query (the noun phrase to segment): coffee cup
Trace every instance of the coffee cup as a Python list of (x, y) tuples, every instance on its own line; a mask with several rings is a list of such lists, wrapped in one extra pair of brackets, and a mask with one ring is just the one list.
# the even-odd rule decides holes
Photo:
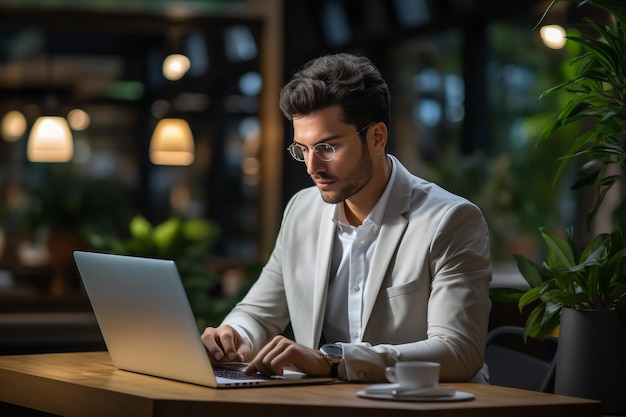
[(440, 368), (440, 364), (435, 362), (415, 361), (407, 361), (405, 362), (397, 362), (394, 367), (386, 367), (385, 374), (388, 380), (392, 383), (397, 384), (400, 388), (413, 389), (432, 388), (437, 387), (439, 380)]

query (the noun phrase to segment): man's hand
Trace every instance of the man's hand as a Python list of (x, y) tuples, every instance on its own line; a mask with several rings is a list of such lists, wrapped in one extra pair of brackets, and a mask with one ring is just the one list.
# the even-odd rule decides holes
[(288, 366), (297, 368), (300, 371), (311, 376), (329, 376), (331, 365), (318, 350), (312, 349), (299, 344), (282, 336), (277, 336), (265, 346), (244, 371), (248, 374), (253, 374), (258, 371), (265, 376), (282, 375), (284, 368)]
[(216, 328), (207, 327), (201, 336), (201, 338), (212, 360), (221, 361), (244, 362), (250, 355), (250, 348), (243, 340), (237, 331), (228, 325), (223, 325)]

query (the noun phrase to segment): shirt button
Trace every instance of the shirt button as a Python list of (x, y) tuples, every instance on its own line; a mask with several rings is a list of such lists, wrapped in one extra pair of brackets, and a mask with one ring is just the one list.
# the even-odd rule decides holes
[(354, 331), (352, 334), (353, 337), (356, 338), (359, 336), (359, 332), (358, 331)]
[(355, 285), (353, 288), (353, 289), (354, 292), (358, 292), (360, 290), (360, 286), (359, 285)]

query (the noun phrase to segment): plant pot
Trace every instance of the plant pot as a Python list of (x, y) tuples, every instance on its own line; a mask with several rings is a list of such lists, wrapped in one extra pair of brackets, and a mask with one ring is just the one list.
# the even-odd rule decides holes
[(561, 317), (555, 381), (555, 394), (600, 400), (603, 404), (605, 414), (626, 414), (626, 397), (624, 389), (624, 375), (626, 375), (626, 311), (610, 310), (578, 310), (564, 307)]

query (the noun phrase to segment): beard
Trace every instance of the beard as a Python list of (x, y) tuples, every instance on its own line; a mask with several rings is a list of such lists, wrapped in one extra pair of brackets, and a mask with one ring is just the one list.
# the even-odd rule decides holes
[[(354, 195), (366, 186), (374, 175), (374, 170), (373, 163), (369, 157), (369, 153), (366, 143), (363, 147), (359, 162), (355, 168), (346, 175), (345, 184), (337, 192), (320, 190), (321, 197), (326, 203), (333, 204), (337, 204), (342, 202)], [(322, 173), (317, 173), (314, 178), (328, 179), (338, 181), (336, 177)]]

